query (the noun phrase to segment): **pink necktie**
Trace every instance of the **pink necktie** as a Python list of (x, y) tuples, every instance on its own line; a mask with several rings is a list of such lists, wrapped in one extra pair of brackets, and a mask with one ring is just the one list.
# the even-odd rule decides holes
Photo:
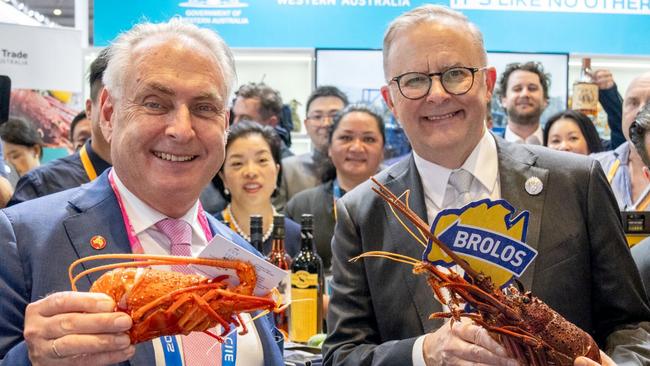
[[(192, 257), (191, 250), (192, 229), (189, 223), (182, 220), (167, 218), (156, 223), (156, 227), (166, 236), (170, 239), (171, 245), (171, 255), (178, 256), (185, 256)], [(172, 265), (172, 271), (188, 274), (193, 274), (194, 272), (186, 265)]]
[[(220, 364), (221, 356), (221, 347), (218, 345), (215, 346), (216, 340), (201, 332), (193, 332), (188, 335), (181, 337), (183, 346), (185, 365), (193, 366), (198, 365), (216, 365)], [(182, 220), (167, 218), (156, 223), (156, 227), (166, 236), (168, 237), (171, 243), (171, 255), (180, 256), (191, 256), (191, 249), (192, 229), (189, 223)], [(192, 274), (196, 273), (186, 265), (172, 265), (172, 271), (188, 274)]]

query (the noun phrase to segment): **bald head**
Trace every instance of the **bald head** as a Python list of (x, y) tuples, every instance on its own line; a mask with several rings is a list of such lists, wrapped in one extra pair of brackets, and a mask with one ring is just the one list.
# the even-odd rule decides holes
[(634, 121), (637, 115), (646, 104), (650, 103), (650, 72), (646, 72), (633, 79), (626, 91), (623, 104), (623, 116), (622, 125), (624, 134), (627, 140), (630, 141), (629, 128)]

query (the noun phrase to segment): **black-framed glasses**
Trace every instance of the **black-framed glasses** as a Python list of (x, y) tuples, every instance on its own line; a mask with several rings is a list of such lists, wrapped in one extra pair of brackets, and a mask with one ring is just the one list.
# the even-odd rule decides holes
[(328, 114), (319, 114), (309, 115), (308, 114), (307, 119), (312, 120), (318, 123), (318, 124), (322, 124), (326, 121), (332, 121), (339, 115), (340, 111), (336, 111)]
[(462, 95), (468, 92), (472, 88), (476, 72), (487, 69), (487, 67), (478, 68), (468, 67), (454, 67), (438, 73), (408, 72), (395, 77), (390, 81), (395, 81), (401, 94), (408, 99), (415, 100), (420, 99), (429, 94), (433, 81), (433, 77), (437, 76), (440, 77), (440, 81), (443, 88), (447, 93), (454, 95)]

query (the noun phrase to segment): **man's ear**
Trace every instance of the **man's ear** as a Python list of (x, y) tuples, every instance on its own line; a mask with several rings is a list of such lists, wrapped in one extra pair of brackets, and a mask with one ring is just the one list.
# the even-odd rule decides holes
[(99, 103), (100, 113), (99, 112), (100, 125), (102, 132), (106, 141), (110, 143), (112, 142), (112, 133), (115, 121), (114, 106), (114, 98), (110, 94), (106, 88), (103, 88), (100, 95)]
[(393, 114), (395, 115), (394, 104), (390, 91), (389, 85), (385, 85), (381, 87), (380, 91), (383, 98), (386, 104)]
[(276, 127), (279, 121), (279, 118), (277, 116), (273, 116), (268, 119), (267, 120), (267, 124), (273, 127)]
[(494, 90), (496, 83), (497, 74), (496, 73), (496, 69), (493, 67), (488, 67), (485, 72), (486, 76), (486, 84), (488, 93), (488, 97), (486, 101), (486, 102), (490, 100), (491, 100)]
[(92, 101), (89, 97), (85, 102), (85, 112), (88, 120), (93, 120), (91, 119), (92, 111)]

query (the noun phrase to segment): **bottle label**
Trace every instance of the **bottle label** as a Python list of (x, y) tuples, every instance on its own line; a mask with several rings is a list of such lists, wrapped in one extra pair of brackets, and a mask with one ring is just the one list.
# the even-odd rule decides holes
[(292, 299), (290, 317), (290, 339), (295, 342), (307, 342), (311, 336), (315, 335), (318, 331), (318, 308), (319, 304), (318, 297), (318, 275), (303, 271), (298, 271), (291, 274), (291, 285), (292, 283), (291, 295)]
[(589, 113), (596, 114), (598, 106), (598, 85), (591, 83), (578, 83), (574, 85), (572, 101), (572, 109), (576, 110), (585, 111)]

